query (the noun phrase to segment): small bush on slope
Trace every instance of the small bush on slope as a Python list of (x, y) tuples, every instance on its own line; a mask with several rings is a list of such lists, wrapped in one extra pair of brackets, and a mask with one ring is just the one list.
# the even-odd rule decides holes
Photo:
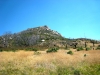
[(68, 51), (67, 54), (73, 55), (73, 52), (72, 51)]
[(77, 50), (78, 51), (84, 50), (83, 47), (78, 47)]
[(53, 52), (58, 52), (56, 51), (60, 49), (58, 48), (50, 48), (52, 49), (48, 49), (46, 52), (48, 53)]
[(87, 47), (86, 46), (86, 51), (91, 50), (91, 48)]

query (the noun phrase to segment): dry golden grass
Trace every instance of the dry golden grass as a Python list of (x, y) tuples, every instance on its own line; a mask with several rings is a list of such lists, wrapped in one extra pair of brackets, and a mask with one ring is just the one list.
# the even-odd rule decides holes
[[(22, 71), (26, 68), (24, 67), (29, 67), (30, 69), (39, 68), (43, 67), (43, 68), (55, 71), (57, 67), (58, 66), (62, 66), (60, 65), (67, 66), (73, 66), (77, 67), (79, 64), (79, 63), (83, 62), (84, 65), (84, 62), (89, 62), (87, 63), (92, 64), (99, 63), (100, 65), (100, 50), (96, 50), (84, 51), (80, 51), (72, 50), (74, 54), (72, 55), (67, 54), (67, 51), (69, 50), (65, 50), (61, 49), (63, 50), (58, 50), (58, 52), (54, 53), (46, 53), (46, 51), (38, 51), (42, 54), (36, 55), (35, 56), (33, 51), (26, 51), (10, 52), (0, 52), (0, 70), (6, 70), (7, 68), (10, 69), (8, 68), (20, 69)], [(84, 54), (86, 54), (86, 57), (84, 57)]]
[[(96, 62), (94, 61), (100, 62), (100, 50), (96, 50), (84, 51), (79, 51), (71, 50), (75, 53), (72, 55), (67, 54), (67, 51), (69, 50), (62, 50), (64, 49), (57, 51), (59, 52), (53, 53), (46, 53), (46, 51), (38, 51), (42, 54), (36, 55), (35, 56), (33, 51), (25, 51), (11, 52), (0, 52), (0, 63), (3, 62), (8, 63), (6, 62), (17, 60), (16, 62), (20, 61), (20, 60), (24, 61), (22, 60), (28, 60), (29, 63), (30, 61), (34, 63), (41, 62), (46, 62), (55, 61), (59, 61), (58, 64), (60, 62), (61, 64), (61, 62), (65, 64), (71, 63), (71, 62), (75, 63), (76, 62), (80, 62), (84, 60), (85, 61), (92, 62)], [(86, 54), (86, 57), (84, 57), (84, 54)]]

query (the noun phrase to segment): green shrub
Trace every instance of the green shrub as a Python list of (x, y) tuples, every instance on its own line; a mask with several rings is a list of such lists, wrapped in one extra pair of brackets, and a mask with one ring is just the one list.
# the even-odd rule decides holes
[(78, 51), (84, 50), (83, 47), (78, 47), (77, 50)]
[(0, 53), (1, 52), (4, 50), (0, 49)]
[(88, 55), (84, 54), (84, 58), (85, 57)]
[(86, 51), (91, 50), (91, 48), (87, 47), (86, 46)]
[(97, 47), (96, 50), (100, 50), (100, 47)]
[(58, 52), (56, 51), (60, 49), (58, 48), (50, 48), (52, 49), (48, 49), (46, 52), (48, 53), (53, 52)]
[(100, 50), (100, 45), (98, 45), (98, 48), (97, 46), (96, 50)]
[(73, 55), (73, 52), (72, 51), (68, 51), (67, 54)]
[(31, 50), (36, 52), (38, 50), (35, 48), (31, 48), (33, 49)]

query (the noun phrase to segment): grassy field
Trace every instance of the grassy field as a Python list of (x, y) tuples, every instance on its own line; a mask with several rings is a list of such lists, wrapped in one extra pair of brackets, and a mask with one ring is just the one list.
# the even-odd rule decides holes
[(73, 51), (73, 55), (67, 54), (68, 50), (65, 50), (62, 49), (58, 50), (58, 52), (50, 53), (46, 53), (46, 51), (39, 51), (39, 53), (36, 53), (32, 51), (21, 51), (21, 50), (17, 52), (0, 52), (0, 75), (100, 75), (100, 50), (93, 50), (85, 51), (81, 51), (71, 50)]

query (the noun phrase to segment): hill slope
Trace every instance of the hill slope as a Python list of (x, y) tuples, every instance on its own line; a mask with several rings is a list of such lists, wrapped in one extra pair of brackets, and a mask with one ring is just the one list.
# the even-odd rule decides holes
[(61, 47), (66, 48), (64, 47), (69, 48), (67, 47), (71, 48), (84, 47), (89, 47), (94, 48), (94, 45), (97, 47), (100, 43), (99, 41), (85, 38), (72, 39), (64, 38), (61, 34), (56, 31), (50, 29), (48, 26), (44, 25), (44, 26), (32, 28), (28, 28), (27, 30), (22, 31), (18, 33), (10, 34), (12, 33), (7, 33), (1, 36), (0, 37), (0, 48), (16, 48), (25, 47), (23, 48), (28, 47), (38, 47), (42, 48), (40, 47), (48, 48), (56, 46), (57, 47)]
[(49, 44), (56, 42), (56, 40), (59, 41), (63, 39), (64, 39), (61, 35), (61, 34), (56, 31), (49, 29), (49, 27), (47, 27), (46, 25), (44, 26), (34, 28), (30, 28), (26, 30), (22, 31), (18, 33), (12, 34), (8, 33), (0, 37), (0, 47), (7, 47), (20, 46), (20, 47), (23, 46), (27, 47), (27, 46), (42, 45), (42, 47), (45, 43), (46, 45)]

